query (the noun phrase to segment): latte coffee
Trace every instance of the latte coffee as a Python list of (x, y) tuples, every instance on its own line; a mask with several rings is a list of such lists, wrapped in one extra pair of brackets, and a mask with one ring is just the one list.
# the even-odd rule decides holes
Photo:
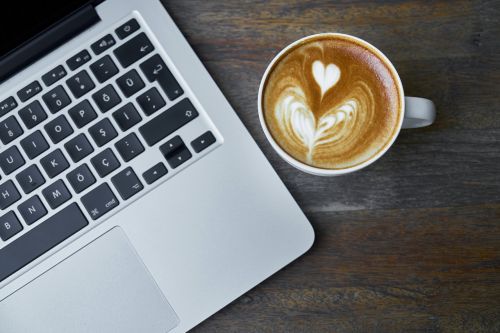
[(269, 70), (261, 91), (261, 109), (267, 129), (274, 140), (288, 155), (301, 162), (315, 168), (336, 170), (351, 168), (370, 160), (386, 149), (393, 141), (399, 130), (403, 115), (403, 92), (396, 72), (386, 58), (368, 44), (348, 36), (336, 34), (323, 34), (304, 39), (282, 53)]

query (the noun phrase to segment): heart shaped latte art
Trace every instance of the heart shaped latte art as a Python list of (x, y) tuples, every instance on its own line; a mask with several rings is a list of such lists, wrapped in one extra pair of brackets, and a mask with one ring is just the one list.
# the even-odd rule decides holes
[(339, 67), (332, 63), (325, 66), (321, 60), (315, 60), (312, 65), (312, 73), (314, 78), (316, 82), (319, 86), (321, 90), (321, 96), (323, 97), (326, 92), (331, 88), (339, 81), (341, 73)]

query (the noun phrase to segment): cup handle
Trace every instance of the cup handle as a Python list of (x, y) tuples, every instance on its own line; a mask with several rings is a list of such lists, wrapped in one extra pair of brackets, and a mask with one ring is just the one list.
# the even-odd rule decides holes
[(402, 127), (404, 129), (425, 127), (431, 125), (434, 121), (436, 116), (436, 112), (434, 103), (430, 100), (424, 98), (416, 97), (411, 97), (405, 96), (405, 110), (403, 122)]

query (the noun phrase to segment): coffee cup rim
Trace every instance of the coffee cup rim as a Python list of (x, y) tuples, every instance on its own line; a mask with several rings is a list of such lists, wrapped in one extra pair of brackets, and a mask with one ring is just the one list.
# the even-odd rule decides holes
[[(313, 175), (324, 176), (333, 176), (351, 173), (362, 169), (372, 164), (385, 154), (394, 143), (401, 130), (405, 111), (405, 102), (403, 86), (398, 72), (392, 63), (383, 52), (370, 43), (358, 37), (347, 34), (334, 32), (327, 32), (309, 35), (301, 38), (289, 44), (273, 57), (266, 69), (260, 81), (258, 95), (258, 115), (261, 126), (267, 139), (275, 151), (290, 165), (302, 171)], [(392, 137), (379, 152), (367, 160), (348, 168), (338, 169), (328, 169), (311, 166), (296, 159), (289, 154), (275, 141), (268, 128), (263, 115), (262, 98), (264, 85), (271, 70), (279, 59), (288, 51), (298, 45), (310, 39), (321, 37), (322, 36), (343, 37), (359, 43), (369, 48), (386, 63), (388, 67), (393, 74), (400, 92), (400, 97), (401, 112), (397, 126)]]

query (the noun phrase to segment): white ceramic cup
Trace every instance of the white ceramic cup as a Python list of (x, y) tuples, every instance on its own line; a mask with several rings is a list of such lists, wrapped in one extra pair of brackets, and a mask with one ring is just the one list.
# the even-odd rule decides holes
[[(430, 125), (434, 122), (436, 115), (435, 107), (433, 102), (427, 99), (418, 97), (405, 97), (403, 87), (399, 76), (393, 65), (383, 53), (371, 44), (359, 38), (349, 35), (337, 33), (323, 33), (305, 37), (294, 42), (286, 47), (275, 56), (268, 66), (262, 78), (259, 89), (258, 98), (258, 112), (261, 125), (266, 136), (271, 145), (278, 154), (287, 162), (294, 167), (300, 170), (314, 175), (325, 176), (335, 176), (350, 173), (364, 168), (371, 164), (381, 157), (393, 144), (401, 129), (426, 127)], [(270, 72), (276, 62), (280, 60), (285, 53), (298, 44), (305, 42), (309, 39), (316, 38), (320, 36), (342, 36), (366, 47), (370, 50), (386, 63), (396, 79), (401, 98), (400, 102), (402, 115), (393, 136), (385, 147), (370, 159), (364, 162), (348, 168), (340, 169), (325, 169), (311, 166), (301, 162), (292, 157), (277, 144), (268, 129), (264, 117), (262, 103), (263, 88)]]

